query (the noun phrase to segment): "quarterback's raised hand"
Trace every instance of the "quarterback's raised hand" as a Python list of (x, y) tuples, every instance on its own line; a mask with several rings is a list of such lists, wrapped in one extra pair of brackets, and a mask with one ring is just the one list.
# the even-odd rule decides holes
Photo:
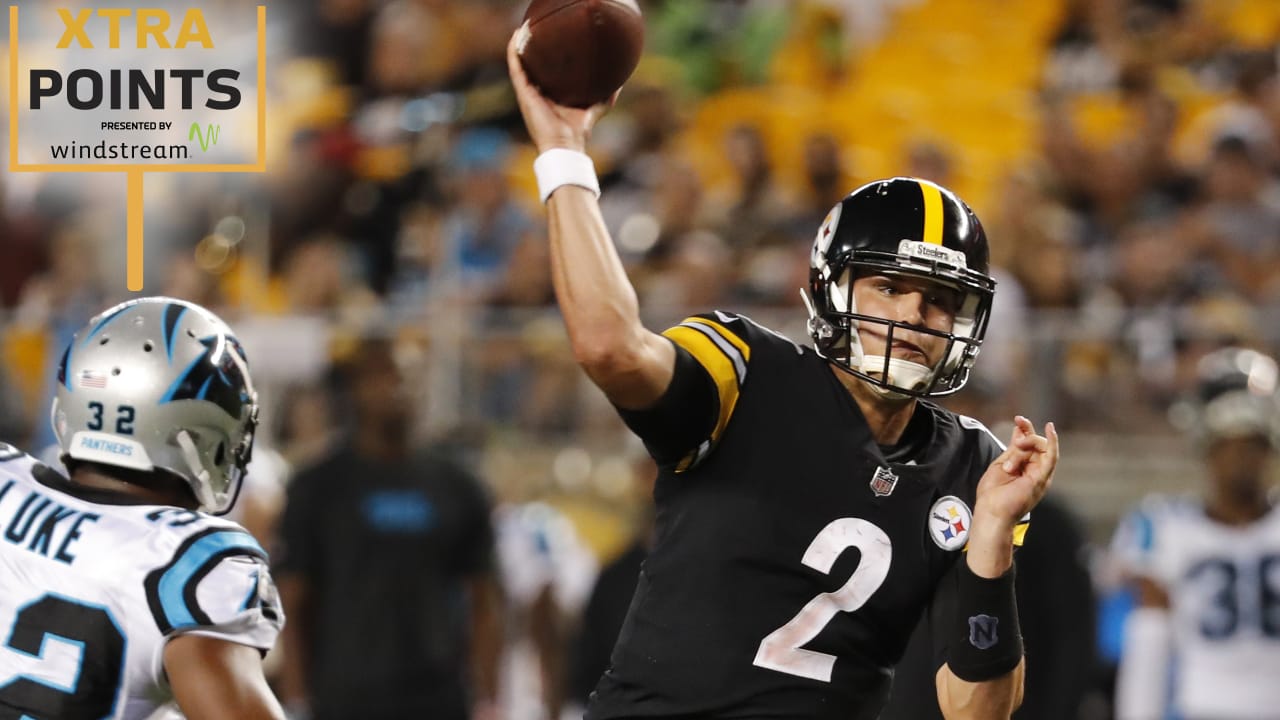
[(523, 25), (513, 35), (508, 44), (507, 57), (509, 72), (521, 112), (532, 140), (540, 153), (555, 148), (561, 148), (585, 152), (587, 140), (596, 121), (612, 106), (617, 94), (608, 102), (586, 109), (580, 109), (559, 105), (545, 97), (529, 80), (523, 68), (518, 51), (528, 32)]
[(1045, 435), (1036, 434), (1035, 427), (1028, 418), (1016, 416), (1013, 434), (1007, 448), (980, 481), (977, 491), (977, 506), (985, 511), (1014, 524), (1037, 504), (1051, 484), (1059, 453), (1057, 432), (1052, 422), (1045, 425)]
[(998, 576), (1007, 569), (1012, 557), (1011, 539), (1013, 526), (1038, 503), (1050, 487), (1059, 455), (1059, 439), (1053, 422), (1045, 424), (1045, 435), (1039, 435), (1029, 419), (1018, 415), (1015, 419), (1015, 427), (1008, 447), (988, 468), (978, 485), (970, 543), (969, 566), (976, 574), (988, 577)]

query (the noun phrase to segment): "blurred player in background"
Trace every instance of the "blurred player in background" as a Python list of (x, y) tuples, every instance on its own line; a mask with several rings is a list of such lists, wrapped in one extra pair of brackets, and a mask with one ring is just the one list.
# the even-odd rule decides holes
[(351, 400), (340, 412), (350, 423), (350, 436), (314, 465), (300, 471), (290, 485), (282, 523), (278, 570), (283, 603), (296, 620), (286, 632), (282, 673), (283, 692), (289, 712), (324, 719), (394, 720), (425, 716), (437, 720), (495, 720), (502, 621), (493, 564), (494, 542), (489, 501), (479, 482), (444, 453), (415, 447), (412, 438), (412, 395), (389, 338), (364, 340), (340, 368)]
[(1208, 354), (1200, 361), (1197, 394), (1184, 408), (1192, 434), (1205, 453), (1208, 484), (1203, 499), (1151, 496), (1120, 525), (1113, 548), (1118, 560), (1135, 585), (1139, 606), (1128, 617), (1117, 686), (1116, 715), (1121, 720), (1157, 720), (1168, 717), (1223, 720), (1274, 718), (1280, 707), (1280, 683), (1276, 683), (1276, 668), (1280, 666), (1280, 517), (1268, 492), (1267, 473), (1280, 437), (1280, 409), (1276, 396), (1277, 366), (1272, 359), (1247, 348), (1225, 348)]
[(566, 654), (570, 620), (580, 614), (598, 570), (598, 563), (590, 548), (584, 544), (569, 517), (548, 502), (532, 501), (499, 505), (495, 510), (494, 524), (498, 565), (505, 602), (505, 642), (501, 668), (502, 682), (499, 693), (503, 720), (559, 720), (567, 710), (565, 697), (567, 666)]
[(1022, 695), (1023, 656), (1011, 572), (1013, 547), (1026, 527), (1027, 514), (1048, 488), (1059, 450), (1052, 424), (1041, 437), (1028, 419), (1019, 416), (1008, 451), (980, 424), (920, 399), (956, 391), (965, 381), (984, 334), (993, 295), (985, 233), (971, 211), (949, 191), (924, 181), (898, 178), (864, 186), (836, 206), (818, 231), (811, 258), (810, 331), (817, 349), (800, 346), (742, 316), (721, 312), (695, 316), (659, 335), (642, 326), (636, 295), (599, 212), (597, 178), (585, 151), (588, 134), (604, 108), (577, 110), (553, 104), (528, 83), (516, 51), (518, 35), (508, 48), (509, 67), (526, 125), (541, 155), (534, 166), (548, 211), (554, 281), (575, 357), (658, 461), (655, 540), (608, 668), (591, 699), (586, 718), (693, 717), (876, 718), (884, 702), (892, 671), (918, 618), (932, 610), (939, 701), (947, 718), (1008, 718)]
[(260, 657), (273, 646), (284, 619), (262, 548), (242, 527), (204, 512), (225, 513), (234, 505), (250, 458), (258, 412), (256, 395), (239, 342), (221, 320), (199, 306), (168, 298), (145, 298), (110, 308), (77, 332), (62, 357), (51, 421), (69, 478), (10, 446), (0, 444), (0, 525), (6, 528), (0, 554), (0, 717), (83, 720), (147, 718), (167, 712), (175, 703), (190, 720), (283, 718), (283, 713), (264, 679)]

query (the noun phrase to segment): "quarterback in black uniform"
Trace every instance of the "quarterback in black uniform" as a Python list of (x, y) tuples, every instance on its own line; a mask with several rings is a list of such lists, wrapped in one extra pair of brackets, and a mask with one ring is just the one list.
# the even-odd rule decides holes
[(655, 489), (656, 537), (608, 668), (589, 704), (587, 720), (635, 718), (747, 718), (871, 720), (878, 715), (908, 636), (926, 611), (933, 622), (939, 702), (947, 718), (1008, 718), (1022, 693), (1023, 655), (1013, 594), (1012, 555), (1032, 508), (1049, 486), (1059, 450), (1051, 423), (1041, 435), (1021, 416), (1007, 450), (981, 425), (921, 399), (956, 391), (964, 384), (983, 337), (994, 291), (985, 234), (973, 213), (948, 190), (924, 181), (900, 177), (864, 186), (835, 207), (817, 234), (811, 259), (811, 285), (804, 295), (814, 347), (800, 346), (740, 315), (718, 311), (690, 318), (658, 335), (641, 326), (636, 299), (599, 213), (594, 172), (583, 150), (591, 126), (604, 108), (576, 110), (552, 104), (529, 85), (520, 67), (516, 34), (509, 52), (510, 69), (527, 127), (541, 154), (534, 168), (549, 212), (551, 251), (557, 295), (576, 358), (643, 441), (662, 469)]

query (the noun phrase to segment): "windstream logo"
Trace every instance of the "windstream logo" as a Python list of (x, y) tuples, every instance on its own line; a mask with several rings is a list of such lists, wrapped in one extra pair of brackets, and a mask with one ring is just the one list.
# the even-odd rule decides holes
[(220, 132), (220, 125), (208, 124), (202, 132), (201, 125), (197, 122), (191, 124), (188, 135), (188, 141), (195, 140), (199, 142), (202, 152), (207, 152), (211, 145), (215, 146), (217, 145)]
[[(182, 160), (190, 158), (190, 151), (188, 145), (174, 144), (147, 144), (116, 142), (109, 142), (104, 140), (94, 144), (73, 142), (49, 146), (51, 157), (56, 160)], [(199, 123), (193, 123), (189, 128), (188, 141), (196, 141), (204, 153), (217, 144), (220, 134), (220, 125), (209, 124), (202, 128)]]
[(95, 144), (84, 144), (73, 141), (67, 144), (49, 145), (50, 154), (56, 160), (186, 160), (189, 156), (189, 150), (186, 145), (176, 144), (146, 144), (115, 142), (109, 143), (103, 140)]

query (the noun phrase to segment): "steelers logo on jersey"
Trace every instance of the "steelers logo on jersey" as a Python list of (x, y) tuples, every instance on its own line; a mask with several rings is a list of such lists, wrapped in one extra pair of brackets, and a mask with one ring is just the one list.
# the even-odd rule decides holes
[(972, 512), (960, 498), (948, 495), (938, 499), (930, 509), (928, 524), (930, 537), (943, 550), (951, 551), (963, 548), (967, 540), (972, 519)]

